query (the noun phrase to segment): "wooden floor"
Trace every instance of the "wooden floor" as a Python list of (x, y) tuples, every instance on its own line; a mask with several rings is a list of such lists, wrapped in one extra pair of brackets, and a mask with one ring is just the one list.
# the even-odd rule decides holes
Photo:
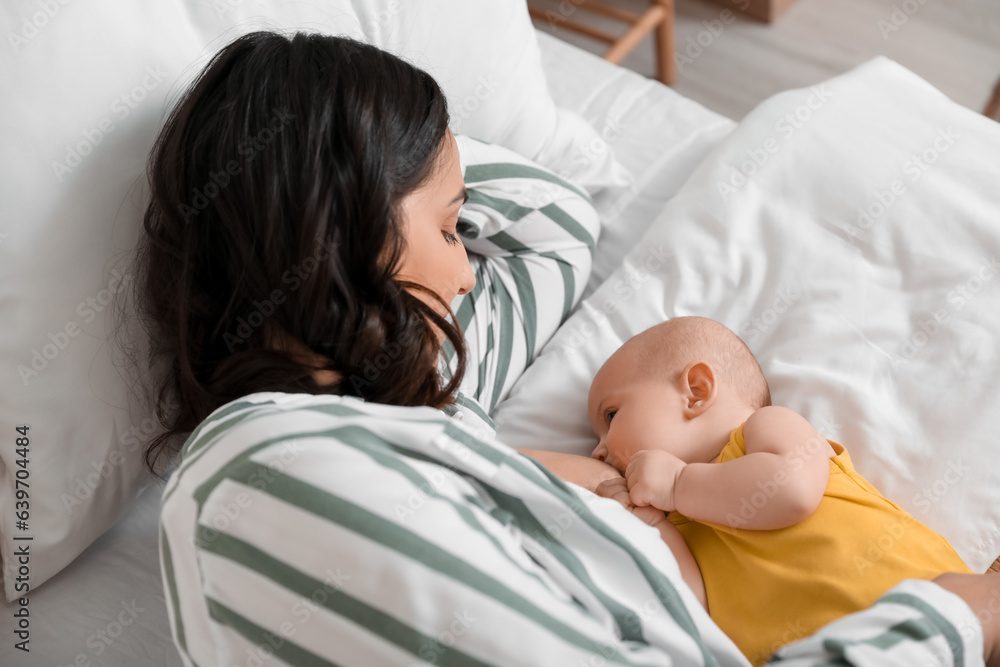
[[(706, 0), (675, 0), (678, 73), (673, 89), (719, 113), (738, 121), (767, 96), (786, 89), (808, 86), (851, 69), (877, 55), (885, 55), (917, 73), (956, 102), (983, 112), (1000, 75), (1000, 0), (797, 0), (775, 23), (769, 24), (737, 15), (725, 26), (720, 20), (721, 13), (743, 1), (731, 0), (731, 4), (715, 4)], [(558, 28), (555, 21), (534, 19), (535, 27), (601, 56), (607, 46), (591, 38)], [(647, 36), (621, 64), (649, 77), (655, 74), (653, 38)], [(623, 25), (578, 8), (572, 0), (561, 0), (563, 11), (569, 11), (574, 19), (619, 35)], [(636, 12), (649, 5), (647, 0), (605, 0)], [(559, 13), (560, 0), (529, 0), (532, 6)]]

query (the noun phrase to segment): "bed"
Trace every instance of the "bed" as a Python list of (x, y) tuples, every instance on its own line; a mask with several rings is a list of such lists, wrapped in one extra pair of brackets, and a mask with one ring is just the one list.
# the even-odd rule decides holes
[[(157, 524), (162, 482), (152, 482), (130, 503), (125, 514), (75, 560), (32, 594), (30, 610), (33, 617), (30, 657), (16, 650), (9, 641), (0, 645), (0, 664), (89, 664), (107, 666), (169, 666), (181, 664), (171, 638), (160, 579)], [(581, 113), (593, 126), (619, 128), (606, 134), (623, 165), (650, 165), (631, 186), (616, 189), (600, 200), (604, 212), (618, 220), (620, 233), (603, 235), (587, 294), (597, 288), (602, 276), (608, 276), (657, 211), (679, 189), (687, 175), (716, 142), (732, 130), (734, 123), (673, 92), (668, 88), (539, 32), (537, 36), (547, 77), (558, 103)], [(17, 609), (16, 604), (7, 602), (4, 613), (7, 618)], [(657, 143), (648, 142), (649, 132), (657, 133)], [(129, 625), (121, 625), (118, 617), (124, 612)]]
[[(1000, 325), (996, 253), (1000, 231), (1000, 126), (961, 108), (897, 64), (881, 58), (815, 88), (786, 92), (764, 103), (738, 125), (658, 84), (541, 33), (536, 33), (543, 69), (555, 102), (586, 120), (602, 140), (591, 145), (596, 162), (612, 153), (619, 165), (593, 197), (605, 223), (583, 300), (495, 412), (499, 439), (513, 446), (586, 454), (592, 446), (583, 407), (592, 372), (630, 335), (674, 315), (696, 314), (718, 318), (745, 337), (771, 379), (775, 402), (797, 409), (849, 448), (859, 470), (907, 510), (946, 536), (974, 571), (984, 571), (1000, 553), (1000, 520), (992, 510), (1000, 499), (1000, 470), (990, 436), (991, 418), (1000, 414), (993, 378), (1000, 377), (996, 349)], [(107, 531), (30, 595), (30, 654), (18, 650), (10, 639), (0, 643), (0, 665), (180, 666), (171, 638), (160, 579), (157, 522), (162, 484), (154, 481), (121, 502), (125, 511)], [(4, 603), (5, 635), (17, 629), (14, 614), (22, 605), (11, 599)]]

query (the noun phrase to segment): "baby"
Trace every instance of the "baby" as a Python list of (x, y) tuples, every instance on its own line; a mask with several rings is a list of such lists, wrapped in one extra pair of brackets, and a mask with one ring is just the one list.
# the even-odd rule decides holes
[(822, 437), (805, 419), (791, 410), (771, 405), (768, 385), (750, 350), (734, 333), (718, 322), (700, 317), (680, 317), (658, 324), (631, 338), (607, 360), (594, 378), (588, 398), (588, 414), (599, 443), (592, 456), (624, 473), (598, 484), (597, 494), (615, 498), (659, 530), (677, 558), (683, 576), (713, 618), (754, 665), (763, 664), (780, 646), (809, 635), (830, 621), (868, 606), (903, 579), (933, 579), (946, 572), (971, 572), (946, 540), (880, 494), (853, 467), (845, 447)]

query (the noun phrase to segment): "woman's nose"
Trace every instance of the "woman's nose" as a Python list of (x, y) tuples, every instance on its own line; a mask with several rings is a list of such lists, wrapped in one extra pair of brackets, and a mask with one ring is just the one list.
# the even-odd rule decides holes
[(476, 277), (473, 271), (467, 255), (463, 264), (462, 272), (459, 283), (459, 288), (457, 294), (462, 295), (470, 292), (475, 288), (476, 282)]

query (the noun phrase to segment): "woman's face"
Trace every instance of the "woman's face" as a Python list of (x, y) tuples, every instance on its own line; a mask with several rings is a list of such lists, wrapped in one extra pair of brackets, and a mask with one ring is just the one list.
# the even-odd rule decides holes
[[(447, 130), (434, 172), (424, 185), (404, 198), (402, 204), (406, 245), (396, 277), (420, 284), (432, 290), (449, 304), (459, 295), (467, 293), (475, 287), (476, 281), (464, 246), (456, 231), (459, 210), (467, 198), (456, 141), (451, 131)], [(415, 292), (414, 294), (442, 315), (447, 316), (446, 312), (426, 294)]]

